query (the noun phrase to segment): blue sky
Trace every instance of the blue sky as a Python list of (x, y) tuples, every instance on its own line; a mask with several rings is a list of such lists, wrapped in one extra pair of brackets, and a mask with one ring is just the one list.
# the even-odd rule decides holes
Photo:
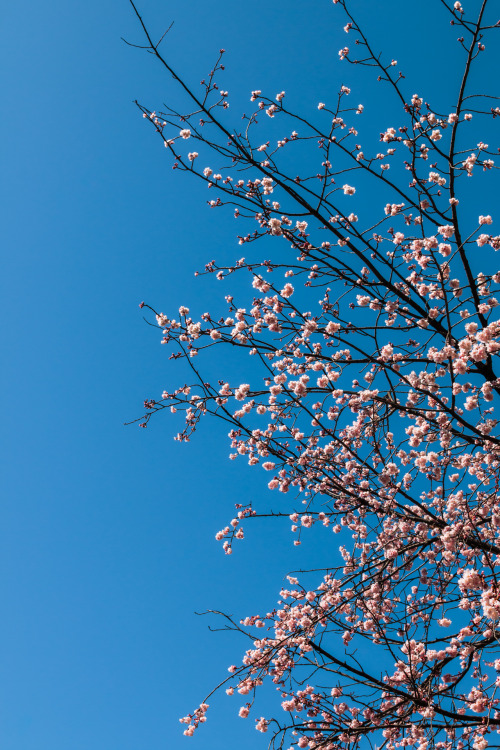
[[(188, 179), (175, 179), (165, 154), (131, 102), (137, 98), (152, 108), (172, 95), (172, 86), (149, 56), (125, 45), (119, 37), (142, 44), (140, 29), (126, 0), (40, 3), (28, 0), (9, 4), (4, 13), (2, 48), (4, 115), (2, 119), (4, 220), (2, 292), (5, 365), (3, 369), (4, 492), (0, 523), (1, 613), (0, 742), (4, 750), (135, 750), (192, 747), (214, 750), (230, 735), (243, 750), (266, 740), (237, 716), (238, 698), (215, 697), (208, 723), (193, 739), (183, 739), (178, 717), (195, 708), (232, 662), (238, 662), (245, 644), (229, 634), (209, 633), (207, 620), (193, 614), (211, 607), (243, 616), (272, 608), (283, 577), (291, 569), (328, 562), (330, 544), (294, 548), (286, 526), (263, 524), (227, 559), (213, 535), (232, 518), (233, 505), (266, 493), (263, 475), (229, 459), (224, 427), (206, 424), (189, 447), (174, 443), (175, 423), (158, 418), (147, 431), (122, 424), (140, 414), (143, 398), (159, 396), (171, 375), (158, 333), (144, 324), (138, 304), (143, 299), (167, 313), (195, 298), (208, 308), (225, 294), (212, 279), (194, 279), (193, 271), (220, 254), (239, 257), (233, 225), (205, 209), (206, 193)], [(252, 88), (284, 89), (311, 108), (342, 83), (353, 84), (353, 95), (383, 119), (373, 87), (354, 70), (337, 62), (337, 50), (345, 44), (341, 16), (328, 0), (238, 3), (222, 0), (176, 4), (145, 0), (138, 5), (156, 37), (174, 20), (175, 24), (165, 43), (174, 66), (195, 84), (207, 73), (220, 47), (227, 49), (225, 86), (244, 102)], [(357, 5), (380, 40), (394, 43), (394, 55), (414, 58), (426, 34), (435, 34), (424, 11), (412, 19), (409, 37), (397, 32), (409, 24), (401, 9), (391, 8), (391, 19), (380, 19), (376, 3), (360, 0)], [(422, 90), (436, 92), (435, 65), (449, 72), (452, 59), (439, 49), (430, 62), (420, 61), (410, 80)]]

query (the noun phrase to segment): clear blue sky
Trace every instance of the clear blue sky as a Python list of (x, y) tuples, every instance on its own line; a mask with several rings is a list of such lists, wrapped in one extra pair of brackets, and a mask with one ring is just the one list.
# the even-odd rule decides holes
[[(226, 429), (207, 424), (190, 447), (172, 441), (176, 426), (167, 419), (155, 420), (147, 431), (122, 424), (141, 413), (142, 399), (160, 395), (171, 374), (158, 334), (144, 324), (137, 304), (143, 299), (167, 313), (195, 298), (208, 308), (225, 293), (210, 279), (194, 280), (193, 271), (222, 252), (239, 257), (233, 227), (205, 209), (206, 194), (187, 179), (175, 179), (164, 153), (131, 102), (136, 98), (154, 108), (173, 91), (152, 58), (124, 45), (120, 36), (142, 44), (141, 33), (127, 0), (43, 3), (19, 0), (3, 9), (1, 54), (3, 71), (2, 164), (3, 249), (2, 302), (4, 367), (2, 373), (3, 493), (0, 524), (1, 606), (0, 627), (0, 744), (3, 750), (147, 750), (193, 747), (214, 750), (237, 743), (240, 750), (266, 745), (266, 738), (236, 716), (239, 698), (215, 698), (208, 723), (193, 739), (184, 739), (178, 717), (195, 708), (231, 662), (238, 662), (245, 644), (233, 636), (208, 632), (206, 619), (193, 614), (211, 607), (243, 616), (272, 608), (287, 570), (328, 561), (329, 546), (293, 548), (286, 525), (265, 525), (236, 548), (232, 559), (225, 557), (213, 534), (230, 520), (234, 504), (266, 493), (263, 474), (227, 460)], [(225, 86), (245, 99), (252, 88), (284, 89), (311, 106), (335, 92), (340, 84), (361, 81), (358, 72), (337, 62), (337, 51), (346, 43), (341, 16), (328, 0), (237, 3), (224, 0), (172, 3), (138, 0), (146, 21), (158, 37), (172, 21), (176, 22), (165, 43), (174, 66), (195, 84), (206, 74), (220, 46), (227, 49)], [(392, 6), (389, 18), (381, 19), (379, 3), (357, 1), (381, 43), (396, 29), (412, 27), (411, 39), (395, 33), (394, 56), (411, 58), (428, 32), (425, 8), (435, 7), (435, 0), (421, 3), (415, 18), (405, 20), (402, 9)], [(437, 86), (435, 71), (420, 58), (422, 67), (411, 80), (426, 94)], [(376, 111), (377, 100), (369, 79), (352, 94)], [(432, 64), (449, 68), (450, 60), (438, 50)]]

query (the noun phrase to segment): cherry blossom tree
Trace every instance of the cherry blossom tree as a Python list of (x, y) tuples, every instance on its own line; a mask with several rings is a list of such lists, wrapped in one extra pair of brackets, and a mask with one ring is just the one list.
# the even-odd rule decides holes
[[(181, 375), (178, 386), (145, 403), (144, 428), (163, 410), (184, 414), (178, 441), (189, 441), (203, 417), (212, 415), (228, 425), (231, 456), (265, 471), (267, 486), (279, 497), (280, 512), (270, 513), (265, 507), (237, 506), (233, 519), (216, 536), (229, 555), (254, 517), (278, 516), (289, 519), (295, 546), (323, 526), (338, 538), (341, 554), (333, 553), (331, 567), (300, 580), (290, 574), (273, 611), (226, 622), (251, 640), (249, 647), (218, 688), (240, 698), (236, 711), (268, 736), (270, 747), (336, 750), (364, 747), (446, 749), (500, 747), (500, 653), (496, 625), (500, 618), (500, 487), (500, 441), (495, 414), (500, 388), (498, 292), (500, 276), (495, 257), (500, 237), (491, 234), (492, 217), (470, 212), (471, 178), (476, 196), (495, 171), (495, 149), (481, 139), (495, 137), (500, 98), (476, 88), (474, 72), (498, 42), (494, 1), (435, 2), (448, 17), (441, 33), (457, 36), (464, 65), (454, 73), (453, 108), (426, 101), (425, 92), (409, 92), (395, 60), (378, 55), (348, 0), (333, 0), (334, 21), (344, 24), (348, 44), (339, 51), (340, 62), (364, 67), (390, 103), (391, 119), (377, 136), (362, 143), (363, 104), (353, 104), (347, 84), (308, 113), (288, 107), (285, 93), (251, 92), (250, 109), (235, 128), (222, 83), (224, 49), (197, 94), (176, 72), (132, 3), (146, 38), (144, 45), (191, 103), (187, 110), (138, 108), (172, 158), (174, 168), (206, 183), (210, 208), (237, 216), (242, 257), (229, 266), (210, 260), (204, 270), (226, 285), (220, 310), (192, 317), (188, 306), (164, 313), (142, 302)], [(216, 362), (222, 347), (248, 362), (248, 383), (222, 378), (208, 383), (203, 362)], [(265, 716), (252, 715), (255, 697), (267, 682), (276, 687), (282, 704)], [(181, 722), (190, 737), (206, 719), (209, 697)], [(236, 296), (227, 291), (236, 273), (246, 277)]]

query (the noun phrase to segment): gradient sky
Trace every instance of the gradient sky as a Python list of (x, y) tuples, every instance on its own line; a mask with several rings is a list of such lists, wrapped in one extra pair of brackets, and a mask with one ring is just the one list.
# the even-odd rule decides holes
[[(241, 750), (267, 745), (266, 738), (255, 734), (253, 719), (237, 719), (240, 698), (215, 697), (207, 724), (191, 739), (184, 739), (177, 718), (194, 709), (247, 646), (234, 635), (208, 632), (208, 619), (194, 615), (211, 607), (243, 616), (273, 608), (284, 575), (291, 569), (330, 562), (332, 541), (293, 548), (287, 525), (247, 526), (247, 540), (226, 558), (213, 534), (230, 520), (234, 504), (267, 493), (262, 473), (229, 461), (225, 427), (207, 423), (188, 447), (171, 440), (177, 426), (167, 418), (154, 420), (146, 431), (122, 423), (141, 414), (144, 397), (159, 397), (171, 373), (158, 333), (145, 325), (138, 304), (143, 299), (167, 313), (195, 298), (208, 309), (224, 295), (213, 279), (195, 279), (192, 272), (222, 252), (239, 257), (233, 224), (205, 209), (206, 194), (196, 183), (172, 173), (166, 155), (132, 103), (137, 98), (153, 108), (169, 97), (173, 89), (151, 57), (125, 45), (119, 37), (143, 44), (140, 30), (127, 0), (88, 0), (84, 2), (19, 0), (4, 7), (1, 47), (4, 109), (2, 120), (3, 289), (3, 472), (0, 534), (1, 598), (0, 744), (3, 750), (147, 750), (190, 747), (214, 750), (236, 743)], [(237, 3), (221, 0), (180, 3), (139, 0), (146, 22), (157, 38), (174, 21), (163, 50), (194, 85), (207, 73), (220, 47), (227, 49), (225, 86), (246, 102), (251, 89), (286, 90), (309, 107), (333, 94), (341, 83), (356, 83), (355, 99), (372, 106), (377, 132), (387, 127), (370, 79), (337, 62), (337, 51), (346, 43), (341, 15), (328, 0)], [(436, 68), (449, 73), (455, 58), (436, 43), (440, 33), (425, 12), (436, 5), (435, 0), (419, 3), (416, 17), (404, 18), (404, 9), (393, 5), (385, 19), (374, 0), (354, 2), (381, 44), (393, 45), (393, 56), (406, 61), (411, 86), (429, 95), (437, 92)], [(423, 40), (433, 47), (432, 59), (421, 55)]]

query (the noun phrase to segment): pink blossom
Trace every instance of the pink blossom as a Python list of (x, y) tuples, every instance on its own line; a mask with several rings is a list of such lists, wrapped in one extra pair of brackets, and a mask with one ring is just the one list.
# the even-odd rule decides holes
[(264, 717), (262, 717), (257, 721), (255, 729), (261, 732), (264, 733), (268, 731), (268, 723)]

